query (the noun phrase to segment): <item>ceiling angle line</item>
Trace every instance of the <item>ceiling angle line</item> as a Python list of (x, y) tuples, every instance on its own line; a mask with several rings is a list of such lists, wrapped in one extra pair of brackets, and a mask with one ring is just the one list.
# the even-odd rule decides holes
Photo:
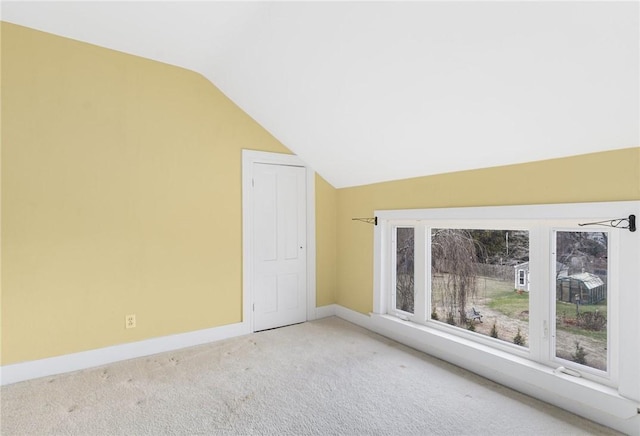
[(633, 213), (627, 218), (621, 218), (594, 222), (577, 224), (580, 226), (597, 225), (607, 226), (610, 227), (623, 229), (627, 229), (631, 232), (636, 232), (636, 217)]
[(377, 217), (374, 217), (370, 218), (352, 218), (352, 221), (359, 221), (367, 223), (376, 225), (377, 227), (377, 221), (378, 223)]

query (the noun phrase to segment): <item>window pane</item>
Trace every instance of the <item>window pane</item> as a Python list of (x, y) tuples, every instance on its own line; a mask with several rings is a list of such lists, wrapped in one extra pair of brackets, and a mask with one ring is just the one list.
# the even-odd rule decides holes
[(431, 229), (431, 295), (432, 319), (522, 346), (527, 347), (529, 330), (529, 232), (520, 230), (476, 230), (454, 229)]
[(556, 327), (555, 343), (556, 357), (605, 371), (607, 370), (607, 327), (608, 235), (604, 232), (558, 231), (556, 237)]
[(414, 314), (414, 228), (397, 228), (396, 239), (396, 292), (395, 305), (396, 309)]

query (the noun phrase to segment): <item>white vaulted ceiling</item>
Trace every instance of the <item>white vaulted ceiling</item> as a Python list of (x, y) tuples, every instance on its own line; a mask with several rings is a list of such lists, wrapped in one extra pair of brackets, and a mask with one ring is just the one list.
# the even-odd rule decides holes
[(337, 188), (396, 179), (639, 146), (640, 86), (639, 2), (231, 2), (2, 2), (2, 20), (191, 69), (205, 76), (239, 106)]

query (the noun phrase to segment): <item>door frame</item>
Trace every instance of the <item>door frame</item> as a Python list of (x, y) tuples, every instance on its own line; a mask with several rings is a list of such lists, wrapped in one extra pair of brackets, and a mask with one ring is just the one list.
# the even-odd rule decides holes
[(254, 224), (253, 215), (253, 191), (252, 187), (253, 173), (253, 165), (257, 163), (290, 166), (296, 166), (305, 168), (306, 194), (306, 294), (307, 301), (306, 314), (307, 321), (316, 319), (316, 271), (315, 190), (315, 172), (304, 163), (299, 157), (293, 155), (242, 149), (242, 220), (243, 268), (242, 303), (242, 323), (248, 334), (254, 332), (254, 313), (252, 309), (254, 301), (254, 289), (253, 280), (254, 274), (252, 261), (254, 252), (253, 235)]

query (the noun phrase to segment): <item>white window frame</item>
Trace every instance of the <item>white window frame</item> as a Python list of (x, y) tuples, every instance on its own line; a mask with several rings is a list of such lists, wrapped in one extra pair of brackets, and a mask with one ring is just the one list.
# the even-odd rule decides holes
[[(640, 201), (620, 202), (428, 209), (374, 211), (379, 222), (374, 231), (374, 294), (373, 315), (376, 323), (392, 337), (414, 338), (412, 345), (422, 347), (432, 354), (511, 386), (527, 391), (530, 382), (538, 386), (530, 389), (541, 397), (540, 388), (545, 387), (551, 402), (558, 403), (567, 397), (566, 408), (572, 408), (566, 389), (578, 389), (581, 401), (598, 410), (605, 409), (612, 415), (628, 417), (637, 412), (640, 401), (640, 351), (635, 342), (640, 328), (640, 280), (637, 273), (637, 266), (640, 262), (640, 235), (623, 229), (610, 230), (609, 256), (618, 260), (610, 263), (609, 276), (610, 307), (608, 333), (611, 348), (605, 375), (598, 371), (590, 371), (580, 364), (578, 377), (571, 371), (563, 370), (560, 366), (573, 369), (556, 359), (551, 345), (555, 324), (555, 293), (536, 291), (535, 287), (549, 287), (555, 263), (551, 264), (552, 229), (576, 229), (580, 223), (626, 217), (632, 213), (637, 215), (640, 208)], [(418, 286), (429, 286), (428, 282), (419, 285), (418, 277), (425, 274), (416, 274), (416, 301), (413, 322), (400, 324), (394, 319), (389, 293), (391, 278), (389, 273), (391, 240), (388, 235), (397, 221), (404, 224), (419, 223), (416, 227), (416, 241), (429, 240), (418, 234), (418, 230), (429, 227), (518, 229), (530, 229), (530, 305), (535, 305), (537, 315), (530, 317), (529, 350), (513, 350), (509, 343), (498, 347), (494, 339), (464, 331), (452, 332), (450, 328), (430, 322), (430, 300), (418, 303)], [(416, 243), (415, 265), (423, 261), (429, 244)], [(526, 373), (527, 383), (510, 375), (511, 371)], [(579, 228), (586, 231), (600, 231), (606, 228), (596, 226)], [(467, 361), (472, 354), (476, 358), (473, 365)], [(471, 223), (485, 224), (480, 227), (468, 225)], [(430, 281), (428, 273), (424, 282)]]
[[(412, 321), (417, 321), (417, 315), (415, 309), (421, 301), (416, 300), (417, 294), (415, 290), (425, 285), (423, 279), (417, 276), (414, 276), (414, 313), (407, 312), (396, 308), (396, 293), (395, 289), (396, 275), (396, 267), (390, 268), (389, 277), (394, 286), (388, 294), (388, 302), (389, 312), (401, 319)], [(395, 221), (391, 232), (390, 233), (391, 240), (390, 242), (391, 252), (389, 253), (391, 265), (396, 265), (396, 256), (397, 252), (396, 237), (396, 230), (399, 228), (414, 228), (414, 241), (419, 241), (418, 237), (423, 237), (423, 234), (418, 234), (418, 230), (412, 221)], [(415, 264), (419, 261), (424, 261), (424, 253), (417, 244), (414, 243), (414, 273), (415, 275)]]
[(571, 370), (578, 371), (582, 376), (616, 387), (618, 382), (619, 330), (619, 323), (614, 321), (619, 318), (620, 295), (617, 275), (609, 272), (620, 262), (619, 229), (607, 229), (587, 227), (574, 228), (568, 225), (561, 227), (551, 227), (550, 238), (550, 271), (548, 284), (550, 291), (546, 303), (549, 309), (549, 320), (555, 320), (557, 298), (555, 298), (557, 264), (555, 255), (556, 247), (556, 231), (606, 232), (608, 236), (607, 313), (607, 370), (603, 371), (563, 359), (555, 355), (556, 346), (555, 342), (556, 334), (556, 322), (549, 322), (550, 332), (550, 361), (557, 366), (567, 367)]

